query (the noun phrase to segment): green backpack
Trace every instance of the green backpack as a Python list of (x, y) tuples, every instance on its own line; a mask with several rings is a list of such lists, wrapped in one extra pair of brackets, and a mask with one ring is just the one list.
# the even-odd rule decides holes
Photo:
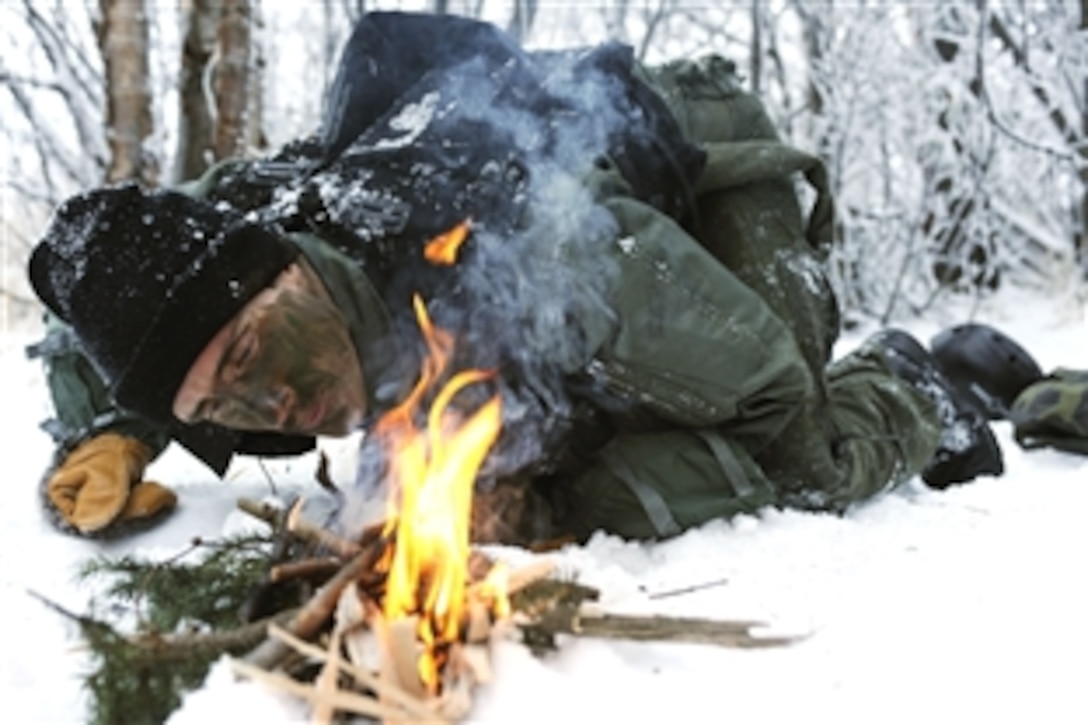
[(1088, 454), (1088, 370), (1077, 370), (1058, 368), (1041, 380), (1026, 387), (1016, 398), (1008, 417), (1013, 423), (1016, 440), (1025, 450), (1048, 446), (1067, 452)]

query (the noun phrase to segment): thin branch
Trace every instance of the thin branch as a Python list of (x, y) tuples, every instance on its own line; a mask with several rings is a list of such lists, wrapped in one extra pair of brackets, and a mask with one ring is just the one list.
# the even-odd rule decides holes
[(578, 636), (639, 641), (664, 641), (716, 645), (726, 647), (751, 649), (779, 647), (795, 643), (804, 637), (798, 636), (759, 636), (752, 631), (766, 626), (764, 622), (744, 620), (715, 620), (696, 618), (618, 615), (588, 611), (583, 607), (557, 606), (531, 626), (551, 634), (565, 633)]
[(375, 539), (381, 528), (370, 527), (363, 535), (364, 544), (360, 544), (338, 536), (331, 532), (308, 522), (298, 516), (289, 517), (290, 512), (271, 505), (243, 497), (236, 502), (239, 509), (267, 523), (275, 529), (286, 529), (300, 539), (325, 547), (341, 558), (347, 559), (357, 555), (364, 550), (366, 542)]
[[(386, 696), (397, 705), (404, 708), (411, 717), (423, 719), (435, 717), (435, 712), (412, 695), (390, 682), (384, 682), (366, 670), (347, 660), (340, 660), (336, 663), (338, 668), (355, 679), (358, 683), (380, 695)], [(279, 626), (273, 625), (268, 628), (272, 637), (283, 641), (295, 650), (317, 662), (325, 662), (328, 658), (327, 652), (294, 636)]]
[(675, 589), (657, 592), (650, 594), (647, 598), (651, 600), (657, 600), (697, 592), (727, 584), (729, 580), (726, 578), (719, 579)]
[[(58, 160), (70, 176), (75, 173), (75, 169), (66, 163), (67, 155), (63, 154), (56, 154), (56, 149), (53, 145), (53, 140), (45, 134), (37, 133), (33, 135), (33, 142), (38, 154), (38, 161), (41, 175), (46, 188), (52, 191), (56, 189), (49, 166), (49, 161), (55, 156), (59, 156)], [(37, 127), (40, 120), (36, 115), (33, 105), (23, 90), (17, 86), (9, 85), (7, 87), (21, 113), (32, 129)]]
[[(329, 620), (343, 589), (349, 584), (374, 567), (380, 557), (385, 551), (388, 541), (384, 538), (378, 538), (341, 569), (336, 575), (323, 585), (298, 613), (291, 619), (286, 628), (295, 636), (305, 640), (312, 639)], [(266, 639), (263, 643), (247, 655), (245, 659), (248, 663), (267, 669), (273, 668), (286, 656), (290, 653), (290, 648), (280, 640)]]
[[(976, 45), (976, 66), (980, 89), (979, 93), (987, 112), (987, 117), (997, 130), (1015, 142), (1028, 148), (1066, 162), (1077, 163), (1079, 159), (1075, 153), (1038, 143), (1026, 138), (1009, 127), (997, 114), (986, 80), (985, 44), (985, 32), (987, 28), (1011, 54), (1016, 65), (1024, 70), (1029, 76), (1033, 75), (1026, 53), (1015, 41), (1002, 21), (990, 11), (988, 0), (980, 0), (978, 37)], [(1062, 111), (1053, 105), (1044, 87), (1029, 79), (1028, 83), (1032, 93), (1047, 111), (1055, 128), (1073, 149), (1084, 149), (1084, 142), (1077, 137)]]
[(402, 722), (405, 718), (405, 711), (383, 705), (373, 698), (358, 694), (344, 691), (338, 691), (330, 693), (319, 693), (314, 686), (301, 683), (281, 673), (267, 671), (245, 661), (233, 660), (231, 665), (235, 672), (300, 698), (313, 705), (325, 704), (330, 705), (339, 710), (372, 718), (377, 718), (385, 722)]
[[(59, 36), (56, 28), (38, 13), (28, 0), (24, 1), (28, 22), (55, 72), (68, 78), (70, 82), (59, 81), (66, 108), (79, 137), (83, 153), (91, 156), (99, 170), (104, 169), (106, 164), (105, 138), (101, 131), (103, 101), (104, 77), (93, 68), (79, 47), (67, 35)], [(69, 53), (73, 54), (86, 77), (71, 62)], [(85, 98), (80, 99), (74, 94), (81, 90)], [(50, 128), (46, 125), (37, 128)]]
[[(43, 17), (33, 6), (30, 0), (24, 0), (24, 7), (27, 13), (27, 19), (41, 43), (43, 49), (53, 64), (63, 63), (84, 91), (96, 96), (91, 99), (93, 104), (100, 106), (102, 102), (102, 94), (105, 84), (105, 78), (98, 68), (93, 64), (80, 46), (67, 34), (67, 27), (63, 22), (52, 23)], [(70, 57), (74, 57), (78, 63), (74, 64), (67, 61)], [(82, 77), (77, 67), (86, 75)]]
[(46, 90), (58, 93), (63, 96), (65, 95), (65, 90), (57, 81), (48, 81), (36, 78), (4, 72), (0, 72), (0, 84), (16, 84), (40, 90)]
[(82, 628), (90, 628), (112, 633), (136, 649), (136, 653), (150, 665), (187, 661), (195, 657), (242, 652), (255, 646), (263, 640), (271, 626), (279, 625), (296, 614), (296, 609), (282, 611), (274, 615), (227, 630), (178, 634), (159, 634), (125, 635), (118, 632), (108, 623), (72, 611), (32, 590), (27, 593), (63, 616), (76, 622)]
[(656, 7), (646, 20), (646, 29), (640, 42), (636, 57), (641, 61), (645, 59), (657, 31), (666, 18), (669, 0), (659, 0)]
[(14, 177), (3, 180), (2, 185), (10, 189), (17, 194), (27, 200), (31, 201), (40, 202), (52, 206), (57, 200), (56, 195), (42, 190), (33, 188), (22, 182), (21, 178), (16, 178)]

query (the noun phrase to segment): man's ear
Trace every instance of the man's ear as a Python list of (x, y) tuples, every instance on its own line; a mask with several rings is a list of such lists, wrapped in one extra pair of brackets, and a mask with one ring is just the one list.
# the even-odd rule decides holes
[(307, 276), (302, 264), (297, 260), (287, 266), (276, 279), (272, 286), (274, 289), (288, 289), (294, 291), (298, 291), (304, 289), (308, 286), (307, 281)]

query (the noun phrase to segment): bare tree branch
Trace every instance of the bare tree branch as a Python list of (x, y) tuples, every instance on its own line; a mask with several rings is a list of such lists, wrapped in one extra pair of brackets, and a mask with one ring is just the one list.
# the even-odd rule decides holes
[(637, 51), (637, 58), (644, 60), (649, 50), (656, 39), (657, 30), (664, 22), (668, 16), (670, 0), (659, 0), (655, 9), (648, 14), (646, 21), (646, 30), (639, 44)]
[[(39, 46), (46, 55), (57, 78), (58, 85), (65, 89), (62, 95), (71, 121), (78, 134), (80, 147), (98, 170), (106, 166), (107, 153), (102, 132), (101, 116), (104, 81), (102, 75), (91, 66), (81, 48), (66, 33), (62, 35), (57, 28), (38, 13), (29, 0), (24, 0), (27, 21), (34, 33)], [(40, 128), (43, 133), (52, 128), (51, 124)]]
[[(56, 140), (50, 133), (33, 133), (33, 142), (38, 154), (38, 162), (43, 186), (52, 198), (58, 198), (60, 194), (50, 167), (50, 162), (55, 162), (72, 181), (78, 182), (81, 178), (81, 170), (73, 164), (67, 151), (58, 147)], [(7, 89), (15, 101), (17, 107), (32, 129), (40, 129), (46, 124), (45, 119), (40, 117), (35, 105), (23, 89), (16, 85), (8, 85)]]
[(69, 35), (67, 24), (62, 21), (66, 14), (57, 14), (58, 22), (52, 23), (46, 19), (35, 9), (30, 0), (23, 0), (27, 19), (39, 40), (43, 49), (54, 65), (62, 64), (73, 79), (79, 81), (76, 85), (90, 96), (93, 105), (101, 106), (105, 84), (105, 79), (101, 71), (87, 56), (82, 46)]
[(66, 96), (67, 90), (56, 81), (49, 81), (31, 77), (13, 74), (5, 72), (0, 72), (0, 85), (16, 84), (24, 87), (54, 92), (62, 96)]

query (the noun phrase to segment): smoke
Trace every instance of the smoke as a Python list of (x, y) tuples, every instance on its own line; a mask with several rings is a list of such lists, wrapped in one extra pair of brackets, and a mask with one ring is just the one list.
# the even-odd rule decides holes
[[(525, 68), (506, 68), (490, 83), (480, 83), (474, 68), (458, 76), (456, 109), (466, 118), (510, 134), (527, 171), (518, 223), (514, 226), (480, 224), (474, 233), (472, 254), (465, 256), (458, 271), (460, 291), (456, 299), (465, 315), (444, 315), (456, 326), (465, 345), (481, 364), (498, 364), (504, 388), (504, 432), (495, 455), (490, 458), (484, 476), (499, 476), (540, 464), (569, 427), (573, 412), (569, 381), (584, 369), (616, 320), (608, 301), (618, 280), (613, 248), (618, 234), (616, 220), (600, 203), (593, 185), (612, 138), (624, 129), (622, 89), (615, 78), (583, 67), (579, 53), (550, 55), (536, 66), (536, 78), (526, 78)], [(532, 89), (518, 94), (518, 80)]]
[[(551, 448), (569, 431), (576, 405), (570, 384), (585, 368), (617, 323), (609, 304), (618, 276), (614, 250), (619, 229), (613, 216), (601, 204), (594, 186), (612, 139), (630, 122), (620, 80), (581, 63), (582, 57), (573, 52), (536, 59), (531, 67), (513, 62), (497, 70), (472, 61), (421, 84), (385, 121), (383, 139), (364, 138), (347, 152), (357, 161), (381, 146), (383, 171), (398, 166), (411, 171), (412, 185), (391, 195), (395, 197), (411, 194), (417, 211), (424, 202), (455, 209), (433, 231), (450, 227), (466, 211), (472, 218), (472, 236), (452, 274), (434, 295), (423, 294), (435, 324), (454, 333), (458, 342), (457, 366), (497, 369), (503, 402), (503, 433), (480, 478), (482, 487), (517, 471), (546, 469)], [(364, 442), (359, 479), (365, 497), (373, 497), (385, 470), (375, 441)], [(390, 196), (387, 190), (373, 188), (380, 173), (371, 168), (357, 175), (360, 197)], [(465, 170), (448, 168), (451, 161), (473, 169), (465, 199), (443, 186)], [(399, 139), (410, 140), (412, 163), (400, 163), (390, 156)], [(425, 273), (409, 264), (397, 272), (423, 288)], [(373, 238), (373, 220), (353, 220)], [(341, 187), (337, 208), (343, 216), (352, 205), (345, 203)], [(477, 401), (471, 393), (462, 396), (467, 408)], [(480, 401), (494, 390), (478, 391)]]

